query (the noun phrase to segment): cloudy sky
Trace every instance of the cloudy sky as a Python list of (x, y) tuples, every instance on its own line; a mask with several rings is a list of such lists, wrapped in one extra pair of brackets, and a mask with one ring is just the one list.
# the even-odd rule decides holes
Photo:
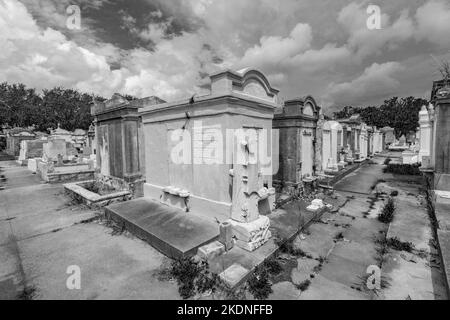
[[(439, 79), (438, 61), (444, 59), (450, 60), (450, 0), (374, 0), (370, 1), (332, 0), (115, 0), (0, 0), (0, 81), (21, 82), (38, 89), (60, 86), (73, 88), (109, 97), (115, 92), (126, 93), (140, 97), (155, 95), (170, 101), (204, 91), (208, 84), (208, 74), (219, 69), (252, 66), (265, 73), (273, 86), (281, 89), (280, 96), (285, 99), (310, 94), (329, 111), (344, 105), (375, 105), (390, 97), (411, 95), (428, 98), (432, 80)], [(366, 11), (368, 4), (378, 5), (381, 10), (381, 30), (368, 30), (366, 23), (369, 16)], [(81, 29), (69, 29), (67, 7), (72, 4), (78, 5), (81, 10)]]

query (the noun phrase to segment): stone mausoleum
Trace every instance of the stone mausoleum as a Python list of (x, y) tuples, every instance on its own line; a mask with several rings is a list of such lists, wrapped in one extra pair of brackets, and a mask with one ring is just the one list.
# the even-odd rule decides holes
[(229, 226), (236, 245), (251, 252), (266, 242), (270, 237), (268, 213), (275, 207), (275, 191), (272, 185), (272, 176), (279, 166), (272, 159), (278, 159), (278, 155), (274, 156), (278, 149), (278, 136), (272, 132), (272, 121), (275, 110), (279, 107), (277, 99), (278, 90), (274, 89), (262, 73), (252, 68), (238, 71), (225, 70), (211, 75), (211, 94), (174, 102), (151, 105), (142, 100), (134, 102), (140, 105), (139, 113), (142, 119), (145, 148), (145, 178), (143, 198), (106, 207), (107, 215), (119, 220), (169, 256), (179, 256), (195, 252), (196, 248), (217, 238), (219, 234), (219, 224)]
[(139, 106), (133, 105), (127, 99), (116, 93), (108, 100), (104, 102), (97, 102), (96, 100), (91, 108), (91, 112), (95, 118), (96, 158), (96, 164), (97, 168), (96, 179), (118, 190), (129, 190), (138, 196), (142, 194), (142, 187), (144, 172), (144, 152), (140, 149), (144, 146), (141, 120), (138, 110)]
[(317, 141), (320, 139), (320, 126), (318, 127), (320, 108), (311, 95), (306, 97), (293, 99), (285, 101), (283, 108), (277, 111), (274, 116), (273, 124), (273, 128), (279, 131), (279, 169), (274, 176), (274, 185), (281, 191), (292, 191), (303, 188), (305, 184), (309, 184), (313, 182), (317, 173), (321, 171), (321, 151), (318, 147)]

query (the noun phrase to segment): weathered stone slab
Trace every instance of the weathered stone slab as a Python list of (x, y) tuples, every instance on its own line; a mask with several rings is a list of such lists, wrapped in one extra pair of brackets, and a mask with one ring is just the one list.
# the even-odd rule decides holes
[(250, 271), (239, 264), (233, 264), (221, 273), (220, 272), (219, 276), (228, 286), (232, 288), (239, 284), (239, 283), (249, 272)]
[(205, 219), (194, 212), (187, 213), (147, 198), (140, 198), (116, 204), (105, 207), (105, 214), (140, 238), (146, 241), (161, 252), (170, 257), (176, 258), (184, 256), (194, 255), (198, 248), (216, 239), (219, 234), (219, 229), (216, 222)]
[(209, 260), (220, 255), (225, 252), (225, 246), (221, 243), (217, 241), (215, 241), (203, 246), (202, 246), (198, 249), (197, 254), (200, 258), (207, 260)]

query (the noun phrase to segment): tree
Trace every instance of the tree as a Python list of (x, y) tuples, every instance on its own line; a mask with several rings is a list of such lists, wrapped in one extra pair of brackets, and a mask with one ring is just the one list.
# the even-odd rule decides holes
[(89, 126), (93, 119), (90, 113), (90, 106), (93, 96), (85, 93), (81, 93), (75, 90), (57, 87), (50, 90), (43, 90), (42, 105), (42, 114), (45, 114), (46, 121), (40, 121), (41, 126), (45, 126), (45, 129), (50, 128), (56, 128), (58, 124), (63, 128), (67, 130), (72, 131), (77, 128), (88, 129)]
[(405, 98), (392, 97), (392, 98), (385, 100), (383, 104), (377, 107), (376, 106), (360, 107), (347, 106), (333, 115), (338, 119), (347, 118), (354, 114), (360, 114), (361, 120), (370, 126), (375, 126), (379, 128), (387, 126), (394, 128), (394, 133), (398, 139), (401, 135), (406, 135), (411, 131), (415, 131), (418, 126), (418, 114), (422, 105), (429, 104), (427, 100), (410, 96)]
[[(48, 90), (44, 90), (40, 96), (33, 88), (28, 88), (23, 84), (9, 84), (5, 82), (0, 84), (0, 125), (7, 124), (13, 126), (26, 127), (34, 125), (38, 131), (46, 131), (50, 128), (56, 128), (59, 123), (63, 129), (72, 131), (77, 128), (81, 128), (87, 130), (93, 119), (90, 113), (90, 104), (94, 96), (93, 94), (82, 93), (73, 89), (66, 89), (58, 87)], [(103, 101), (106, 99), (96, 96), (97, 100)]]
[(25, 127), (33, 125), (35, 117), (39, 115), (39, 107), (41, 99), (34, 89), (26, 88), (24, 84), (14, 84), (10, 85), (5, 82), (0, 84), (0, 124), (5, 124), (7, 123), (13, 126)]

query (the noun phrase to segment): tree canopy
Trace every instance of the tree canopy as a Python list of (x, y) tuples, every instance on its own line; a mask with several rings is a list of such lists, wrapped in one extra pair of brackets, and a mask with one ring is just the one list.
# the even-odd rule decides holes
[(428, 101), (424, 99), (410, 96), (403, 98), (395, 97), (385, 100), (383, 104), (377, 107), (376, 106), (360, 107), (346, 106), (341, 110), (337, 112), (334, 112), (334, 117), (337, 119), (347, 118), (354, 114), (359, 114), (361, 118), (367, 125), (381, 128), (387, 126), (392, 127), (397, 138), (407, 134), (411, 131), (415, 131), (418, 126), (418, 114), (422, 105), (427, 105)]
[(9, 84), (5, 82), (0, 84), (0, 125), (8, 124), (9, 126), (26, 127), (34, 125), (37, 130), (42, 131), (48, 131), (49, 128), (56, 128), (59, 123), (62, 128), (72, 131), (77, 128), (88, 129), (93, 119), (90, 113), (90, 104), (94, 96), (98, 100), (104, 100), (104, 98), (96, 96), (92, 94), (82, 93), (73, 89), (66, 89), (59, 87), (43, 90), (41, 94), (38, 94), (35, 89), (28, 88), (23, 84)]
[[(56, 128), (59, 124), (64, 129), (72, 131), (77, 128), (88, 129), (93, 119), (90, 113), (90, 104), (93, 98), (103, 102), (104, 98), (72, 89), (66, 89), (59, 87), (43, 90), (40, 95), (34, 88), (28, 88), (23, 84), (9, 84), (5, 82), (0, 84), (0, 125), (8, 124), (11, 126), (26, 127), (34, 125), (37, 130), (46, 132), (50, 128)], [(429, 104), (427, 100), (410, 96), (405, 98), (393, 97), (384, 101), (380, 106), (357, 107), (345, 106), (342, 110), (333, 113), (336, 119), (347, 118), (354, 114), (359, 114), (364, 122), (371, 126), (383, 127), (388, 126), (393, 128), (396, 136), (406, 135), (411, 131), (415, 131), (418, 126), (418, 113), (422, 105)], [(129, 101), (137, 99), (130, 95), (123, 95)]]

